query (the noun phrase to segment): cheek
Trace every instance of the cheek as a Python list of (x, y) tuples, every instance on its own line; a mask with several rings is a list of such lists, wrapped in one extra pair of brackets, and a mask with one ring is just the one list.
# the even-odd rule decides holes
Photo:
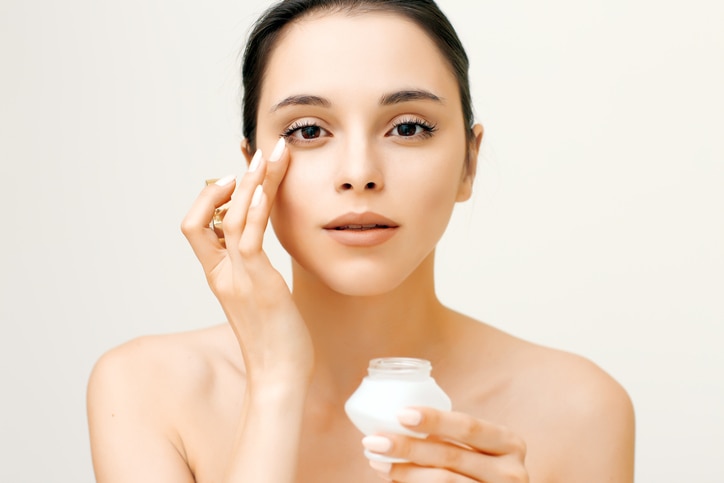
[(299, 159), (294, 159), (287, 172), (283, 181), (279, 187), (272, 209), (270, 218), (276, 234), (280, 242), (288, 251), (292, 247), (288, 245), (295, 240), (295, 231), (304, 227), (308, 228), (322, 222), (313, 216), (319, 213), (318, 206), (320, 197), (313, 195), (321, 193), (321, 175), (313, 166), (305, 165)]
[(428, 216), (433, 213), (449, 211), (456, 200), (461, 183), (463, 168), (462, 153), (451, 152), (440, 149), (435, 152), (422, 152), (417, 156), (398, 164), (390, 173), (390, 188), (394, 188), (393, 196), (402, 203), (411, 204), (411, 200), (415, 200), (413, 208), (423, 216)]

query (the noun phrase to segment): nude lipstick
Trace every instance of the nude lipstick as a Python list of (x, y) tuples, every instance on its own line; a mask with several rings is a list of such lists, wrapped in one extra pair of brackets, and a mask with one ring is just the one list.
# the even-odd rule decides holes
[(395, 235), (399, 227), (397, 223), (390, 219), (376, 213), (370, 212), (362, 213), (348, 213), (337, 217), (322, 227), (330, 237), (341, 244), (352, 247), (371, 247), (382, 244)]

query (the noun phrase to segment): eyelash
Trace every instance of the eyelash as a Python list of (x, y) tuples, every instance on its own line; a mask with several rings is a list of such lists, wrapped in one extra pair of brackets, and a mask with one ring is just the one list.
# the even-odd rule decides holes
[(402, 125), (413, 125), (420, 126), (424, 130), (420, 133), (413, 136), (401, 136), (399, 137), (410, 139), (427, 139), (433, 136), (437, 129), (437, 125), (429, 123), (421, 118), (415, 117), (405, 118), (398, 121), (396, 121), (388, 133)]
[[(295, 132), (301, 129), (308, 127), (317, 127), (323, 129), (315, 123), (311, 121), (297, 121), (287, 128), (284, 131), (281, 136), (289, 140)], [(298, 142), (300, 141), (295, 139), (294, 142)]]
[[(386, 136), (400, 126), (405, 125), (414, 125), (422, 128), (422, 132), (411, 136), (397, 136), (407, 140), (416, 140), (427, 139), (433, 136), (437, 128), (436, 124), (432, 124), (418, 117), (404, 118), (395, 122), (388, 132), (387, 130)], [(281, 134), (290, 144), (302, 144), (312, 142), (317, 138), (307, 140), (294, 137), (295, 132), (308, 127), (316, 127), (323, 131), (324, 129), (316, 123), (312, 121), (305, 120), (303, 121), (297, 121), (284, 130)]]

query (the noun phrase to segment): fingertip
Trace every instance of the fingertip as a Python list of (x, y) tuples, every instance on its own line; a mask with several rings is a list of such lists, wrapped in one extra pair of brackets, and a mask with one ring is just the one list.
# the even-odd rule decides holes
[(390, 462), (386, 462), (373, 460), (369, 460), (368, 464), (370, 467), (378, 472), (380, 477), (381, 478), (387, 481), (392, 481), (389, 475), (390, 471), (391, 473), (392, 465)]
[(252, 208), (256, 207), (261, 204), (263, 192), (263, 187), (260, 183), (260, 185), (257, 185), (253, 193), (251, 202), (251, 206)]
[(215, 181), (213, 184), (221, 187), (226, 186), (235, 181), (237, 175), (231, 174), (228, 175), (223, 177)]
[(276, 162), (280, 160), (284, 152), (286, 146), (285, 137), (280, 137), (275, 146), (269, 159), (269, 162)]
[(261, 149), (257, 149), (248, 167), (247, 171), (248, 173), (252, 173), (257, 170), (257, 169), (261, 163), (263, 156)]
[(398, 412), (397, 415), (398, 421), (402, 424), (406, 426), (418, 426), (422, 421), (423, 415), (419, 410), (412, 408), (405, 408)]

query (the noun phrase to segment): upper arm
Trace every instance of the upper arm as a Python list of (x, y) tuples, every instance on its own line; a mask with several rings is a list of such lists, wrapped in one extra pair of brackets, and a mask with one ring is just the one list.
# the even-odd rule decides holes
[(164, 415), (163, 399), (158, 388), (164, 385), (158, 373), (132, 342), (107, 353), (98, 361), (91, 374), (88, 386), (87, 405), (92, 455), (96, 479), (100, 483), (127, 482), (148, 483), (194, 483), (194, 477), (181, 453), (180, 446), (174, 439), (174, 432)]

